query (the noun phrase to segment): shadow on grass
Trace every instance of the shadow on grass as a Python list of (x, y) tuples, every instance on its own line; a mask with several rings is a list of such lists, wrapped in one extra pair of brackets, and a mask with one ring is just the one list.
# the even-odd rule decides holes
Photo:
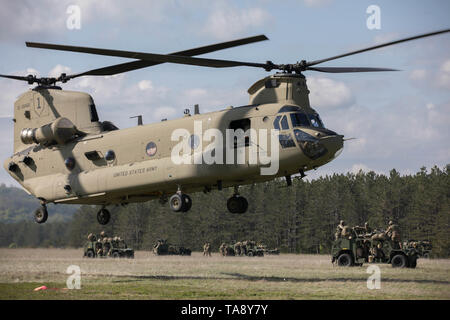
[[(111, 282), (120, 283), (133, 282), (137, 281), (152, 280), (161, 280), (165, 281), (178, 280), (233, 280), (256, 281), (285, 282), (292, 282), (296, 283), (307, 282), (357, 282), (366, 281), (366, 278), (301, 278), (287, 277), (265, 276), (255, 276), (236, 273), (221, 273), (227, 277), (188, 276), (184, 276), (146, 275), (128, 275), (114, 276), (117, 277), (122, 277), (128, 279), (118, 280), (114, 280)], [(411, 283), (432, 284), (440, 284), (449, 285), (450, 281), (426, 279), (404, 279), (382, 278), (383, 282)]]

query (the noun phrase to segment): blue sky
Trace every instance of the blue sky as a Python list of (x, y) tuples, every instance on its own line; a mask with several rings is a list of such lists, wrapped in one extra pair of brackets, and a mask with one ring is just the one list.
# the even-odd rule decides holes
[[(158, 53), (166, 53), (264, 33), (271, 40), (205, 55), (209, 57), (258, 62), (292, 63), (303, 59), (314, 60), (380, 43), (449, 27), (450, 1), (339, 1), (335, 0), (187, 1), (9, 1), (3, 0), (0, 15), (0, 74), (26, 74), (32, 70), (42, 75), (78, 72), (127, 61), (127, 59), (25, 48), (25, 40)], [(385, 173), (394, 168), (405, 174), (417, 172), (422, 165), (443, 167), (450, 162), (450, 33), (328, 62), (322, 66), (370, 66), (402, 69), (398, 72), (333, 75), (306, 71), (311, 102), (329, 128), (350, 137), (359, 138), (347, 142), (344, 151), (336, 160), (312, 173), (310, 177), (337, 172), (368, 170)], [(163, 64), (157, 66), (111, 77), (85, 77), (66, 83), (63, 88), (88, 92), (94, 97), (101, 119), (114, 121), (121, 128), (133, 126), (136, 121), (129, 116), (142, 114), (146, 123), (181, 116), (184, 109), (199, 103), (202, 112), (218, 110), (229, 105), (245, 105), (248, 101), (247, 88), (267, 74), (264, 70), (249, 68), (211, 69), (192, 66)], [(29, 87), (24, 83), (1, 79), (3, 93), (0, 98), (0, 157), (2, 161), (12, 153), (12, 112), (15, 98)], [(379, 5), (381, 12), (381, 30), (369, 30), (366, 25), (368, 5)], [(81, 11), (81, 30), (70, 30), (65, 26), (69, 16), (66, 12), (69, 5), (78, 5)], [(17, 185), (3, 169), (0, 173), (0, 182)]]

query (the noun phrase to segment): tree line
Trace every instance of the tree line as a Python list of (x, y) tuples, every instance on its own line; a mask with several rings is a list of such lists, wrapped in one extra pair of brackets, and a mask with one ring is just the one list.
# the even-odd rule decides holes
[(122, 236), (131, 248), (150, 251), (157, 239), (167, 239), (170, 243), (184, 246), (199, 252), (206, 241), (210, 242), (213, 249), (217, 251), (221, 243), (248, 240), (254, 240), (289, 253), (330, 253), (336, 227), (341, 219), (351, 226), (368, 224), (373, 228), (385, 229), (388, 221), (393, 220), (400, 226), (402, 239), (430, 240), (433, 245), (433, 256), (438, 257), (450, 257), (449, 222), (450, 216), (449, 205), (450, 185), (449, 176), (450, 164), (442, 169), (434, 167), (429, 170), (423, 167), (413, 175), (400, 175), (394, 168), (388, 175), (366, 172), (328, 175), (311, 181), (294, 178), (289, 188), (284, 179), (241, 187), (239, 192), (248, 199), (249, 205), (247, 214), (230, 214), (226, 208), (226, 201), (232, 194), (233, 189), (192, 194), (193, 205), (189, 213), (173, 213), (166, 204), (161, 205), (157, 200), (111, 208), (111, 220), (107, 226), (100, 226), (96, 220), (97, 206), (80, 206), (68, 221), (49, 222), (39, 225), (30, 220), (11, 223), (0, 222), (0, 247), (82, 247), (89, 233), (99, 234), (103, 229), (109, 236)]

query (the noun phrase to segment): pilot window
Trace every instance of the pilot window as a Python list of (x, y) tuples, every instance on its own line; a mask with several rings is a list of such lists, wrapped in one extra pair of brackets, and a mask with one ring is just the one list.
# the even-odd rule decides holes
[(288, 120), (286, 116), (283, 116), (283, 117), (281, 121), (281, 126), (282, 130), (288, 130), (289, 128)]
[(280, 127), (279, 122), (281, 118), (281, 116), (277, 116), (275, 120), (274, 121), (273, 125), (276, 130), (280, 130)]
[(320, 128), (324, 128), (324, 126), (318, 114), (308, 114), (308, 116), (311, 122), (311, 125), (314, 127)]
[[(235, 131), (239, 129), (243, 130), (245, 135), (244, 137), (245, 139), (245, 146), (249, 146), (250, 136), (249, 138), (250, 132), (246, 130), (249, 130), (251, 126), (250, 121), (250, 119), (241, 119), (239, 120), (235, 120), (231, 122), (230, 121), (229, 129), (231, 129)], [(238, 144), (237, 137), (236, 135), (234, 138), (234, 148), (237, 148)]]
[(310, 123), (305, 113), (293, 113), (289, 116), (291, 116), (291, 120), (293, 127), (300, 127), (304, 126), (305, 127), (310, 126)]

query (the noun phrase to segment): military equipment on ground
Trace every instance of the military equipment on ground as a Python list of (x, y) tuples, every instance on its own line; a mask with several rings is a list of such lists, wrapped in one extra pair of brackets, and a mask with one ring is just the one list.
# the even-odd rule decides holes
[(258, 244), (258, 248), (264, 252), (264, 254), (275, 255), (276, 255), (280, 254), (280, 250), (278, 248), (272, 249), (268, 249), (266, 245), (264, 245), (260, 244), (259, 246)]
[(92, 241), (88, 240), (84, 246), (84, 257), (91, 258), (101, 257), (124, 258), (134, 258), (134, 250), (128, 247), (125, 241), (121, 239), (111, 239), (113, 240), (99, 241)]
[[(29, 42), (25, 44), (30, 47), (137, 59), (133, 61), (70, 75), (63, 73), (58, 77), (0, 75), (5, 78), (24, 81), (37, 86), (21, 95), (14, 104), (14, 154), (4, 162), (4, 169), (28, 192), (40, 200), (41, 205), (35, 212), (35, 222), (44, 223), (48, 216), (46, 205), (52, 203), (100, 205), (96, 220), (101, 224), (107, 224), (111, 216), (106, 206), (159, 199), (168, 203), (174, 212), (188, 212), (193, 203), (188, 193), (233, 187), (235, 193), (227, 200), (227, 208), (232, 213), (245, 213), (248, 207), (247, 199), (239, 194), (238, 186), (285, 177), (288, 186), (292, 184), (291, 175), (298, 174), (303, 178), (306, 171), (320, 167), (336, 158), (343, 150), (344, 136), (326, 128), (316, 111), (310, 106), (309, 92), (303, 72), (310, 71), (337, 73), (396, 71), (390, 68), (340, 67), (317, 67), (321, 63), (412, 40), (449, 32), (448, 29), (385, 43), (327, 58), (313, 61), (302, 60), (294, 64), (257, 63), (192, 57), (198, 55), (269, 39), (263, 35), (166, 54), (158, 54)], [(107, 76), (156, 65), (162, 63), (174, 63), (219, 68), (243, 66), (281, 71), (257, 81), (248, 89), (249, 103), (243, 106), (202, 114), (196, 109), (194, 115), (187, 110), (183, 118), (144, 125), (141, 117), (136, 127), (120, 130), (110, 121), (100, 121), (93, 98), (87, 93), (63, 90), (55, 84), (83, 76)], [(259, 146), (249, 129), (258, 132), (263, 141), (272, 140), (273, 131), (279, 143), (274, 148), (268, 142), (263, 157), (278, 151), (277, 172), (262, 174), (269, 167), (259, 159), (253, 163), (248, 158)], [(209, 144), (212, 148), (196, 151), (203, 140), (193, 129), (201, 124), (203, 128), (213, 129), (227, 139), (224, 144)], [(188, 151), (178, 155), (176, 162), (172, 157), (173, 150), (186, 142)], [(213, 164), (192, 162), (193, 155), (209, 156)], [(176, 129), (183, 129), (184, 142), (171, 140)], [(192, 157), (190, 163), (175, 163), (184, 156)], [(214, 156), (224, 156), (218, 159), (212, 155), (215, 145), (223, 149)], [(237, 159), (237, 154), (244, 155), (245, 159)]]
[(361, 266), (365, 263), (388, 263), (392, 264), (392, 267), (402, 267), (415, 268), (417, 263), (418, 253), (414, 248), (404, 248), (396, 247), (395, 242), (388, 240), (372, 240), (371, 238), (355, 237), (351, 237), (347, 238), (340, 238), (334, 241), (332, 248), (332, 263), (336, 263), (339, 266)]
[(417, 250), (419, 257), (424, 258), (430, 258), (432, 249), (432, 246), (431, 241), (427, 240), (413, 240), (411, 239), (403, 242), (403, 247), (408, 248), (413, 248)]
[(157, 255), (191, 255), (191, 249), (181, 246), (173, 245), (168, 243), (167, 240), (161, 239), (156, 242), (153, 248), (153, 253)]

